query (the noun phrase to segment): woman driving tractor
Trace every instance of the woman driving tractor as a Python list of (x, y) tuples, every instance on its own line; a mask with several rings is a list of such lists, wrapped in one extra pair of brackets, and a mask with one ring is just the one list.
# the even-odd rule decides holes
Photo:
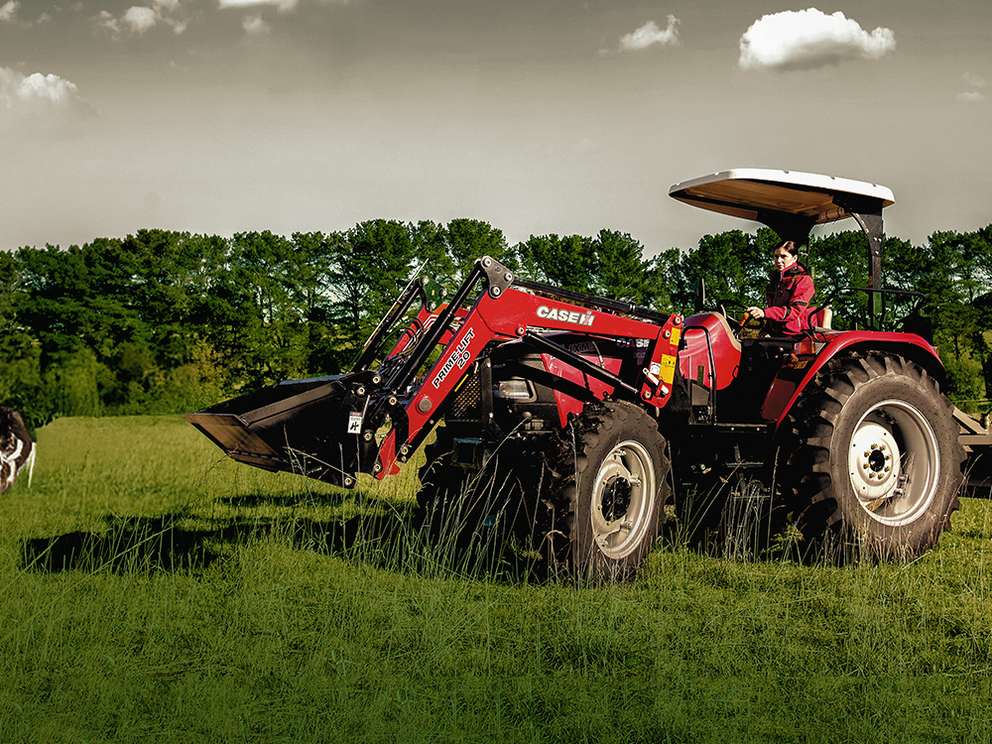
[(766, 294), (766, 307), (762, 308), (755, 306), (747, 308), (747, 317), (765, 320), (765, 331), (771, 335), (797, 335), (803, 333), (809, 327), (808, 314), (808, 305), (815, 292), (813, 280), (806, 268), (798, 262), (798, 247), (794, 241), (785, 240), (774, 247), (772, 254), (774, 268), (770, 275), (770, 279)]

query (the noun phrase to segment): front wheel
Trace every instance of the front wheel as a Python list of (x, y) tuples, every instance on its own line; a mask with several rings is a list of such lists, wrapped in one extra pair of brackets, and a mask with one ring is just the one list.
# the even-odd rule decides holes
[(671, 496), (670, 467), (666, 442), (658, 430), (656, 421), (640, 408), (628, 403), (608, 401), (588, 405), (585, 410), (561, 436), (550, 475), (548, 506), (553, 519), (545, 524), (540, 535), (544, 554), (552, 566), (572, 576), (600, 580), (621, 580), (631, 577), (643, 562), (658, 536), (665, 504)]
[(841, 544), (882, 557), (911, 559), (935, 545), (957, 507), (963, 456), (950, 404), (924, 369), (898, 355), (877, 353), (833, 362), (791, 416), (794, 445), (788, 448), (782, 471), (796, 524), (807, 538), (818, 538), (832, 534), (842, 536)]

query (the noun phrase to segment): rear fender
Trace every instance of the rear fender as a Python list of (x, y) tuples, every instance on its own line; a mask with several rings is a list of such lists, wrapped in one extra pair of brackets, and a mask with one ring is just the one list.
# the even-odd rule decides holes
[(826, 336), (826, 344), (803, 372), (795, 365), (785, 365), (776, 376), (762, 406), (761, 419), (775, 423), (776, 428), (780, 426), (806, 388), (820, 370), (834, 358), (859, 352), (882, 351), (901, 355), (919, 365), (940, 382), (945, 378), (944, 368), (935, 348), (920, 336), (913, 334), (864, 331), (835, 332)]

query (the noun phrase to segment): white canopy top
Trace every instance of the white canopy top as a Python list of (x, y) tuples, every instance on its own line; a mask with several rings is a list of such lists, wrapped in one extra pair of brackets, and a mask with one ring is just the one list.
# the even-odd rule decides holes
[(750, 220), (761, 221), (769, 215), (786, 215), (810, 219), (816, 225), (845, 218), (851, 215), (843, 205), (845, 198), (875, 207), (879, 210), (894, 203), (894, 196), (891, 190), (881, 185), (825, 175), (774, 169), (742, 168), (715, 173), (672, 185), (668, 193), (674, 198), (694, 206)]

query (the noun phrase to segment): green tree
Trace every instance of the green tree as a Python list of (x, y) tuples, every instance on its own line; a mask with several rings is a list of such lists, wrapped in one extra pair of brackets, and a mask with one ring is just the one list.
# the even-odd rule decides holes
[(415, 264), (416, 248), (409, 227), (399, 221), (383, 220), (371, 220), (357, 225), (332, 243), (332, 264), (331, 269), (334, 321), (340, 325), (342, 352), (348, 359), (353, 359), (365, 338), (369, 335), (408, 280)]
[(670, 265), (671, 294), (676, 305), (685, 308), (693, 306), (699, 280), (704, 279), (709, 302), (726, 306), (727, 310), (735, 313), (752, 304), (763, 303), (765, 290), (768, 280), (769, 251), (765, 248), (768, 238), (759, 241), (755, 236), (736, 229), (713, 235), (703, 235), (696, 250), (682, 253), (678, 261)]
[(590, 293), (594, 291), (595, 281), (596, 259), (594, 243), (591, 238), (579, 235), (561, 236), (551, 234), (544, 236), (532, 236), (518, 245), (516, 251), (519, 258), (521, 272), (529, 278), (552, 284), (571, 291)]

